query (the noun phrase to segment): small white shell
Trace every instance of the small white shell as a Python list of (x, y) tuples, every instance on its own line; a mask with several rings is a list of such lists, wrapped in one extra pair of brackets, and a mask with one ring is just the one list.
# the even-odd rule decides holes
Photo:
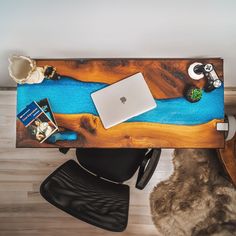
[(41, 83), (44, 79), (44, 77), (43, 68), (39, 67), (36, 67), (36, 68), (29, 77), (26, 82), (28, 84)]

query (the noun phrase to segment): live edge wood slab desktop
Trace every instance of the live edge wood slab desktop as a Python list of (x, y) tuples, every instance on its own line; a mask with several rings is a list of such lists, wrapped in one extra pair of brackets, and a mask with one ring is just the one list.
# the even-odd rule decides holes
[[(203, 93), (203, 97), (198, 103), (190, 103), (183, 97), (184, 91), (187, 85), (195, 85), (201, 89), (206, 82), (205, 78), (197, 81), (190, 78), (188, 74), (188, 69), (189, 65), (195, 62), (200, 62), (204, 64), (209, 63), (213, 64), (219, 77), (223, 81), (223, 60), (219, 58), (213, 58), (207, 59), (195, 58), (193, 59), (61, 59), (57, 60), (53, 59), (36, 59), (37, 66), (42, 67), (48, 65), (56, 67), (57, 73), (61, 75), (61, 79), (54, 81), (45, 79), (41, 84), (25, 85), (19, 85), (17, 89), (17, 113), (25, 106), (34, 100), (37, 101), (44, 98), (48, 98), (55, 116), (58, 126), (63, 130), (71, 130), (78, 133), (78, 140), (74, 141), (59, 141), (54, 144), (45, 142), (41, 144), (36, 140), (32, 139), (21, 122), (17, 119), (16, 143), (16, 147), (93, 147), (110, 147), (115, 148), (122, 147), (126, 148), (130, 147), (139, 148), (148, 147), (171, 148), (224, 148), (224, 133), (216, 130), (216, 123), (224, 121), (224, 95), (223, 82), (221, 87), (209, 93)], [(157, 107), (155, 111), (150, 111), (145, 114), (106, 130), (103, 126), (90, 97), (91, 92), (130, 76), (138, 72), (142, 73), (157, 103)]]

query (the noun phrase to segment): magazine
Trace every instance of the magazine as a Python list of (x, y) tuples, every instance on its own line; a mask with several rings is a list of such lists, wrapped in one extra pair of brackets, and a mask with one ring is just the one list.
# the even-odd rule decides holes
[(33, 139), (37, 140), (41, 143), (42, 143), (51, 135), (56, 131), (59, 129), (56, 125), (46, 114), (35, 101), (31, 103), (17, 115), (18, 119), (22, 122), (27, 129)]
[(57, 124), (52, 111), (48, 100), (46, 97), (45, 99), (43, 99), (39, 101), (37, 101), (37, 103), (46, 114), (54, 123), (57, 127)]

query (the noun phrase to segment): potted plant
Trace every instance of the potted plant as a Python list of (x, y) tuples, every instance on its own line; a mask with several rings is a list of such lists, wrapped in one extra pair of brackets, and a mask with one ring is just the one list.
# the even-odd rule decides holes
[(189, 102), (194, 103), (199, 101), (202, 97), (202, 89), (199, 88), (195, 86), (191, 86), (187, 87), (187, 88), (184, 93), (184, 96)]

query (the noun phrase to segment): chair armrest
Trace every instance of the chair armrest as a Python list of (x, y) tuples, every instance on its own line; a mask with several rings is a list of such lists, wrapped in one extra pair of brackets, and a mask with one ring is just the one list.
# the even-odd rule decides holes
[(151, 178), (155, 170), (160, 158), (161, 153), (161, 149), (152, 149), (145, 157), (143, 161), (140, 166), (136, 184), (136, 188), (140, 189), (141, 191), (145, 187)]

